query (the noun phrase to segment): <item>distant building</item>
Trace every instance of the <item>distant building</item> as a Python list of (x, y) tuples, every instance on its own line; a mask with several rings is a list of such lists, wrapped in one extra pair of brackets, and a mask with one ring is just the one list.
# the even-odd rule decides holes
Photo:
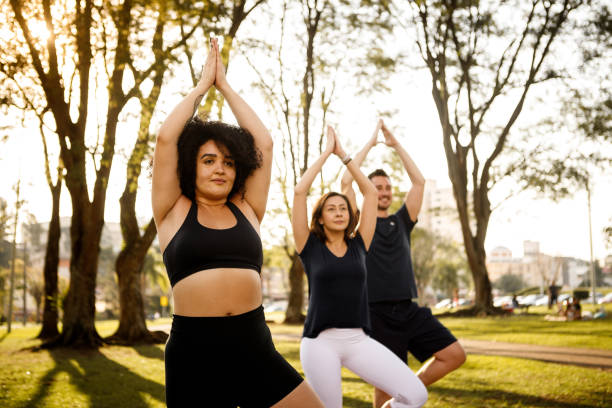
[(422, 208), (419, 214), (419, 221), (418, 226), (436, 234), (458, 243), (463, 243), (463, 238), (460, 221), (457, 212), (455, 199), (453, 193), (452, 187), (444, 188), (438, 188), (436, 180), (427, 180), (425, 185)]
[(523, 246), (524, 258), (531, 259), (537, 259), (537, 258), (540, 254), (540, 246), (539, 242), (535, 241), (526, 240), (523, 242)]
[(490, 280), (493, 282), (499, 279), (503, 274), (510, 274), (520, 276), (527, 286), (536, 286), (545, 291), (554, 279), (556, 285), (572, 288), (576, 287), (582, 280), (589, 267), (589, 262), (571, 257), (555, 257), (540, 252), (539, 242), (533, 241), (524, 241), (524, 256), (520, 258), (513, 258), (510, 250), (504, 247), (497, 247), (493, 249), (487, 259), (487, 268)]
[(571, 288), (577, 287), (583, 280), (590, 271), (590, 263), (588, 261), (570, 257), (562, 257), (563, 262), (560, 279), (557, 280), (557, 285), (565, 285)]
[(502, 246), (498, 246), (491, 251), (487, 254), (487, 258), (492, 262), (508, 262), (512, 261), (512, 251), (507, 248)]

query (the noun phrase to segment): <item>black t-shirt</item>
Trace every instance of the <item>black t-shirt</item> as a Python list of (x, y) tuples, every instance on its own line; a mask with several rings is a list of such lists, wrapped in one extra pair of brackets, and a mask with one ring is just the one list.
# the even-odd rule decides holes
[(410, 250), (410, 234), (416, 223), (410, 219), (405, 203), (396, 213), (384, 218), (378, 216), (374, 237), (366, 258), (367, 266), (367, 279), (369, 302), (412, 299), (418, 296), (412, 265)]
[(362, 328), (366, 333), (370, 333), (370, 326), (366, 282), (366, 267), (365, 263), (366, 251), (364, 243), (359, 233), (347, 242), (347, 251), (342, 257), (338, 257), (332, 253), (322, 241), (311, 232), (305, 246), (299, 255), (302, 261), (308, 279), (309, 289), (309, 304), (303, 333), (303, 337), (316, 338), (321, 331), (330, 328)]

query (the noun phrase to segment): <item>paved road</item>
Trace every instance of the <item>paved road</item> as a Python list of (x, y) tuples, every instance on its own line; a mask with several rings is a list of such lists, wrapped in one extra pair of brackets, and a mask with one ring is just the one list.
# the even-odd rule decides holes
[[(458, 339), (468, 354), (502, 356), (531, 359), (541, 361), (603, 369), (607, 371), (612, 371), (612, 351), (577, 348), (545, 346), (517, 343), (487, 341), (464, 339)], [(301, 335), (287, 333), (273, 333), (273, 338), (278, 341), (300, 341)], [(149, 326), (149, 330), (161, 330), (169, 332), (170, 325)]]
[(546, 346), (516, 343), (484, 341), (476, 340), (460, 339), (460, 342), (469, 354), (491, 355), (524, 358), (549, 362), (582, 366), (607, 370), (612, 370), (612, 351), (591, 349)]

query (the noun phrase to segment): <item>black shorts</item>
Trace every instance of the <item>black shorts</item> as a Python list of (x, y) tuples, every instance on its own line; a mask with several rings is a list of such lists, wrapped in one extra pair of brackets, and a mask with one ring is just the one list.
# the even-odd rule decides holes
[(407, 355), (408, 351), (421, 362), (425, 361), (437, 352), (457, 341), (450, 331), (439, 322), (432, 314), (430, 309), (426, 307), (421, 307), (409, 300), (402, 301), (388, 301), (369, 303), (372, 329), (371, 337), (386, 346), (403, 361), (407, 361)]
[(188, 407), (208, 407), (223, 408), (227, 407), (256, 408), (270, 407), (281, 400), (299, 385), (304, 380), (297, 372), (275, 349), (269, 329), (266, 324), (262, 306), (254, 310), (240, 315), (223, 317), (198, 317), (174, 316), (170, 335), (165, 350), (166, 403), (169, 408)]

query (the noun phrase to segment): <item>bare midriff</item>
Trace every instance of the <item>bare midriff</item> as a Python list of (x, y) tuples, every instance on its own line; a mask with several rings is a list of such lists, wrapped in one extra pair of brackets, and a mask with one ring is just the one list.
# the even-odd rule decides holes
[(259, 307), (262, 303), (261, 280), (257, 271), (251, 269), (233, 268), (218, 268), (200, 271), (190, 275), (176, 283), (173, 289), (174, 314), (184, 316), (228, 316), (242, 314)]

